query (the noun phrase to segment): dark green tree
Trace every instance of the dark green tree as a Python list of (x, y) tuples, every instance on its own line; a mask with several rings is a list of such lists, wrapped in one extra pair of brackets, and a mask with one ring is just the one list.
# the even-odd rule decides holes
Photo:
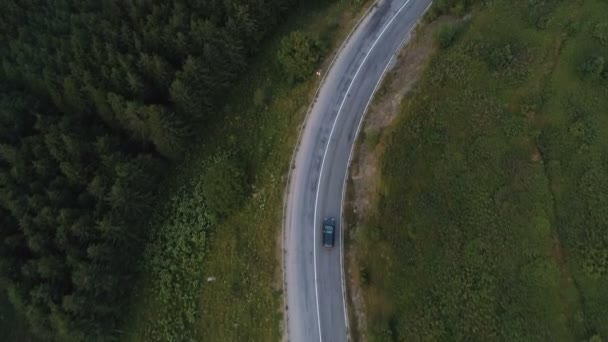
[(278, 55), (278, 60), (284, 70), (291, 79), (295, 81), (301, 81), (312, 75), (314, 69), (318, 63), (321, 55), (322, 50), (319, 41), (309, 34), (299, 31), (294, 31), (286, 37), (282, 39)]
[[(33, 1), (6, 0), (0, 12), (0, 37), (4, 48), (0, 49), (0, 242), (0, 283), (6, 286), (15, 307), (27, 318), (34, 333), (46, 340), (69, 341), (117, 340), (116, 332), (124, 321), (125, 303), (129, 302), (129, 288), (123, 285), (132, 281), (138, 257), (148, 233), (144, 222), (155, 202), (156, 189), (167, 165), (183, 156), (193, 132), (202, 132), (200, 140), (207, 138), (207, 124), (223, 117), (223, 101), (247, 66), (259, 44), (283, 17), (294, 0), (158, 1)], [(246, 193), (244, 173), (229, 161), (210, 168), (207, 197), (219, 217), (241, 202)]]

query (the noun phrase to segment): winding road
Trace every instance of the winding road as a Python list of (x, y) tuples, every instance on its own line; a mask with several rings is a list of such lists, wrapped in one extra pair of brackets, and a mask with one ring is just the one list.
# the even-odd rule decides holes
[[(379, 0), (374, 4), (345, 41), (324, 78), (318, 91), (317, 97), (308, 114), (295, 152), (286, 192), (283, 228), (283, 256), (284, 268), (286, 335), (289, 341), (298, 342), (322, 341), (331, 342), (348, 341), (349, 335), (343, 265), (343, 240), (341, 218), (346, 176), (354, 142), (365, 112), (377, 87), (399, 47), (409, 38), (411, 32), (430, 4), (432, 0)], [(336, 221), (336, 247), (329, 249), (322, 247), (321, 224), (324, 217), (334, 217)]]

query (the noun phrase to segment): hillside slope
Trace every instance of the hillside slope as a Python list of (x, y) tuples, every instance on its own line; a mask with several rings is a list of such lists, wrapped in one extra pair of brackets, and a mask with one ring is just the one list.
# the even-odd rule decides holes
[(381, 184), (374, 211), (367, 217), (356, 241), (371, 340), (537, 340), (568, 341), (608, 336), (608, 117), (608, 19), (607, 1), (522, 1), (495, 1), (474, 6), (471, 19), (457, 26), (444, 27), (437, 36), (439, 48), (418, 85), (404, 101), (396, 122), (381, 143)]

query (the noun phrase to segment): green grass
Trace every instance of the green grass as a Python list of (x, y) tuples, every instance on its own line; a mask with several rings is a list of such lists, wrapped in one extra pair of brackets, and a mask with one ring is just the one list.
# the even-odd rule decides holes
[[(280, 340), (282, 315), (279, 239), (281, 230), (283, 195), (289, 163), (301, 124), (320, 79), (313, 76), (303, 83), (290, 83), (276, 62), (280, 39), (296, 28), (318, 37), (327, 48), (323, 65), (327, 67), (331, 57), (363, 10), (364, 1), (342, 1), (329, 4), (311, 3), (295, 11), (276, 35), (262, 46), (258, 55), (225, 106), (226, 119), (209, 128), (213, 133), (180, 164), (162, 186), (163, 201), (150, 221), (153, 233), (142, 262), (143, 278), (134, 304), (133, 319), (126, 332), (127, 340), (139, 341), (143, 340), (263, 341)], [(250, 186), (248, 198), (226, 218), (219, 220), (208, 214), (203, 194), (204, 174), (212, 160), (226, 154), (244, 164)]]
[(364, 132), (364, 141), (368, 149), (373, 150), (377, 145), (380, 139), (380, 132), (377, 130), (372, 130), (368, 132)]
[[(239, 113), (244, 113), (243, 121), (234, 124), (236, 133), (241, 133), (239, 140), (247, 148), (244, 152), (255, 171), (255, 186), (252, 197), (241, 210), (219, 227), (208, 259), (204, 266), (206, 274), (218, 276), (218, 280), (204, 287), (201, 302), (202, 313), (198, 324), (199, 336), (212, 341), (270, 341), (279, 339), (282, 314), (282, 279), (280, 275), (280, 234), (282, 222), (283, 198), (289, 163), (297, 137), (299, 127), (306, 113), (318, 84), (318, 80), (312, 80), (296, 86), (285, 82), (276, 64), (266, 62), (275, 59), (278, 43), (278, 38), (261, 57), (260, 70), (252, 74), (247, 87), (237, 90), (237, 97), (244, 99), (234, 106)], [(334, 52), (364, 9), (362, 5), (346, 1), (313, 11), (306, 16), (292, 22), (287, 30), (294, 28), (303, 29), (321, 38)], [(250, 98), (260, 88), (273, 95), (267, 105), (255, 107), (255, 98)], [(331, 56), (325, 62), (326, 68)]]
[(403, 340), (448, 340), (567, 341), (588, 339), (594, 336), (608, 337), (608, 108), (608, 78), (584, 79), (578, 67), (593, 54), (608, 57), (608, 46), (593, 36), (598, 23), (607, 21), (608, 2), (598, 0), (576, 1), (504, 1), (475, 6), (472, 18), (449, 46), (437, 52), (415, 90), (406, 98), (392, 131), (382, 135), (387, 147), (381, 159), (381, 188), (374, 213), (366, 219), (356, 239), (360, 269), (368, 270), (368, 281), (364, 288), (370, 341)]

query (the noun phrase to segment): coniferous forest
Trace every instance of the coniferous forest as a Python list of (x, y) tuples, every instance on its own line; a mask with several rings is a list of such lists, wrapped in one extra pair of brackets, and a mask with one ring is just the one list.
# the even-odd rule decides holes
[(223, 97), (245, 69), (259, 44), (281, 20), (293, 0), (169, 0), (70, 0), (28, 1), (4, 0), (0, 12), (0, 205), (0, 285), (7, 288), (12, 302), (25, 316), (38, 335), (64, 340), (98, 340), (110, 338), (121, 327), (133, 282), (136, 257), (147, 230), (142, 221), (152, 210), (157, 185), (168, 168), (183, 155), (192, 139), (205, 139), (205, 126), (218, 117)]

